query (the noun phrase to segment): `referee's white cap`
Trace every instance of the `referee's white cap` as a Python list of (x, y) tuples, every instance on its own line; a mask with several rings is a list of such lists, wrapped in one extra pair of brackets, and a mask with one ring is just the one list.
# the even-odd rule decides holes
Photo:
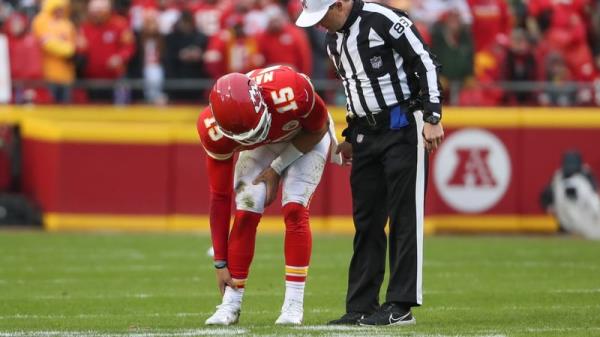
[(326, 14), (330, 6), (338, 0), (302, 0), (302, 4), (303, 10), (300, 15), (296, 21), (296, 25), (302, 27), (308, 27), (316, 25), (320, 21), (321, 21)]

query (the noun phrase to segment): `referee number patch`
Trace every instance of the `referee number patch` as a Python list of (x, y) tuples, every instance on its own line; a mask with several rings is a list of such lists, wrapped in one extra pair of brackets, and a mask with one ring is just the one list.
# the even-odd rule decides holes
[(405, 29), (407, 29), (411, 27), (413, 23), (407, 18), (405, 17), (399, 17), (398, 21), (396, 21), (390, 30), (390, 35), (396, 39), (397, 39), (404, 34)]

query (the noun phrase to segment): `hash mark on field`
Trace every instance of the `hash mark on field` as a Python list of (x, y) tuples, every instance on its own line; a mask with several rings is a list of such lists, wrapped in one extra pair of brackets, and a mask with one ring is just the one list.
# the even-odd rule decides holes
[(325, 308), (315, 308), (310, 310), (311, 313), (317, 313), (315, 314), (322, 313), (331, 313), (335, 311), (333, 309)]

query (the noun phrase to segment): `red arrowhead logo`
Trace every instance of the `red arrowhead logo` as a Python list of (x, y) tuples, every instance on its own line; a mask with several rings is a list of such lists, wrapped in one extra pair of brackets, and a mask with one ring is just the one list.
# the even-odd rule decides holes
[(490, 153), (490, 150), (486, 148), (457, 148), (456, 153), (458, 157), (458, 163), (451, 177), (448, 181), (448, 186), (461, 186), (490, 187), (495, 187), (497, 183), (488, 164), (488, 157)]

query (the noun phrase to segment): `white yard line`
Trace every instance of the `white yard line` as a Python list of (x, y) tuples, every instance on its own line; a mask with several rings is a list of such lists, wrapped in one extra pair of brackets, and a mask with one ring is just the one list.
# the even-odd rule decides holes
[[(89, 314), (67, 315), (58, 314), (42, 315), (14, 314), (16, 315), (8, 315), (0, 316), (0, 320), (19, 320), (42, 319), (48, 319), (52, 320), (61, 319), (93, 319), (102, 318), (123, 317), (123, 314)], [(184, 312), (180, 313), (175, 313), (171, 314), (167, 313), (158, 313), (142, 314), (138, 315), (134, 314), (126, 315), (133, 317), (185, 317), (208, 316), (212, 314), (212, 312)]]
[(208, 328), (206, 329), (195, 329), (191, 330), (142, 332), (110, 333), (91, 331), (27, 331), (5, 332), (0, 332), (0, 337), (179, 337), (214, 336), (228, 336), (243, 335), (247, 333), (247, 329), (233, 328)]
[[(235, 328), (208, 328), (206, 329), (200, 329), (173, 331), (155, 331), (139, 332), (117, 333), (110, 333), (91, 331), (28, 331), (0, 332), (0, 337), (180, 337), (223, 336), (235, 336), (239, 335), (250, 336), (275, 337), (293, 337), (299, 335), (295, 333), (281, 334), (283, 333), (261, 334), (255, 334), (245, 329)], [(464, 335), (458, 334), (454, 335), (432, 334), (418, 334), (411, 332), (386, 331), (369, 328), (358, 328), (351, 330), (346, 330), (336, 331), (332, 329), (325, 329), (324, 326), (319, 329), (302, 329), (317, 332), (323, 332), (319, 336), (328, 337), (339, 337), (354, 336), (369, 337), (373, 336), (380, 337), (406, 336), (415, 337), (506, 337), (505, 335), (497, 334), (474, 335), (470, 334)]]

